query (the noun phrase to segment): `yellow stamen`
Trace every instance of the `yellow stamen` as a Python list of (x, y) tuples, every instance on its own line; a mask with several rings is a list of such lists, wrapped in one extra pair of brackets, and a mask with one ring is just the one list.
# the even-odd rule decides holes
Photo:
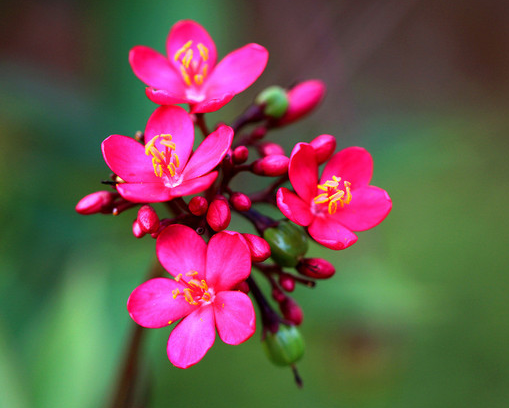
[(326, 192), (318, 195), (314, 198), (314, 204), (324, 204), (328, 202), (328, 210), (329, 214), (333, 214), (337, 211), (338, 205), (338, 201), (341, 208), (345, 205), (350, 203), (352, 198), (350, 187), (351, 183), (347, 181), (343, 181), (343, 190), (340, 186), (341, 178), (333, 175), (332, 180), (328, 180), (324, 183), (317, 186), (319, 190), (325, 191)]
[(189, 76), (184, 65), (181, 65), (180, 68), (181, 74), (184, 80), (188, 86), (191, 86), (191, 81)]
[(170, 320), (168, 321), (168, 325), (170, 325), (174, 322), (171, 320)]
[(198, 274), (198, 272), (196, 271), (190, 271), (185, 274), (187, 276), (194, 276)]
[[(145, 155), (152, 155), (152, 161), (154, 172), (157, 177), (162, 177), (164, 173), (169, 174), (170, 177), (174, 177), (176, 173), (176, 168), (179, 167), (180, 162), (178, 156), (175, 152), (176, 148), (176, 144), (172, 140), (171, 134), (162, 134), (154, 136), (151, 140), (149, 140), (145, 146)], [(159, 143), (166, 148), (164, 152), (158, 150), (155, 146), (155, 144), (158, 139), (161, 139)]]
[(182, 46), (175, 54), (174, 56), (174, 60), (177, 61), (182, 53), (186, 52), (190, 47), (192, 44), (192, 40), (190, 40)]
[(197, 46), (198, 49), (201, 57), (205, 62), (208, 60), (209, 56), (209, 51), (207, 47), (201, 43), (198, 43)]
[(193, 51), (192, 49), (188, 49), (182, 61), (183, 67), (184, 65), (186, 69), (190, 67), (189, 66), (193, 58)]
[(203, 75), (199, 74), (195, 74), (197, 75), (194, 75), (194, 81), (197, 85), (201, 85), (203, 82)]
[(178, 288), (173, 290), (172, 289), (172, 294), (174, 299), (176, 299), (179, 294), (180, 294), (180, 290)]

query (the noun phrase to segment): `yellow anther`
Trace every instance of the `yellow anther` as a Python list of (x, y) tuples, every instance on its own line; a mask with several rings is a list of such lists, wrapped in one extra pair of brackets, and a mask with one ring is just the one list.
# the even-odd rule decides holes
[(185, 82), (188, 86), (191, 86), (191, 81), (189, 76), (184, 65), (181, 65), (180, 68), (181, 74)]
[(178, 283), (182, 278), (182, 274), (181, 273), (176, 276), (178, 277), (175, 277), (175, 279)]
[(317, 204), (320, 204), (325, 203), (329, 201), (329, 198), (327, 194), (326, 193), (318, 195), (314, 198), (314, 202)]
[(314, 204), (324, 204), (328, 202), (328, 210), (329, 214), (333, 214), (337, 211), (338, 203), (339, 202), (340, 207), (343, 208), (345, 204), (349, 204), (352, 198), (350, 189), (351, 183), (347, 181), (343, 181), (343, 190), (340, 186), (341, 178), (333, 176), (331, 180), (327, 180), (326, 182), (316, 187), (321, 190), (326, 192), (318, 195), (314, 199)]
[(197, 85), (201, 85), (203, 82), (203, 75), (199, 74), (195, 74), (194, 77), (194, 81)]
[(172, 289), (172, 294), (174, 299), (176, 299), (176, 297), (180, 294), (180, 290), (178, 288), (173, 290)]
[(201, 43), (198, 43), (197, 46), (198, 49), (201, 57), (203, 61), (207, 61), (209, 57), (209, 51), (207, 47)]
[(189, 66), (193, 58), (193, 51), (192, 49), (188, 49), (186, 52), (182, 61), (183, 67), (184, 65), (186, 69), (190, 67)]
[(171, 320), (170, 320), (168, 321), (168, 325), (170, 325), (174, 322)]
[(207, 76), (208, 68), (208, 64), (204, 64), (202, 68), (202, 76), (205, 78)]
[(192, 40), (190, 40), (182, 46), (175, 54), (174, 56), (174, 60), (177, 61), (182, 53), (186, 52), (190, 47), (192, 44)]
[[(161, 178), (165, 172), (170, 174), (171, 177), (175, 176), (177, 167), (179, 167), (179, 159), (175, 152), (176, 148), (176, 144), (172, 140), (172, 134), (161, 134), (153, 137), (145, 146), (145, 154), (153, 156), (152, 162), (155, 175)], [(158, 150), (155, 146), (155, 144), (158, 139), (161, 139), (159, 143), (166, 148), (164, 152)]]
[(191, 304), (196, 305), (198, 304), (193, 298), (191, 294), (191, 289), (187, 288), (186, 287), (183, 291), (184, 293), (184, 297), (187, 302)]
[(198, 272), (196, 271), (192, 271), (192, 270), (188, 272), (187, 271), (186, 276), (194, 276), (198, 274)]
[(170, 173), (171, 177), (175, 176), (176, 172), (176, 169), (174, 164), (172, 163), (170, 163), (167, 167)]

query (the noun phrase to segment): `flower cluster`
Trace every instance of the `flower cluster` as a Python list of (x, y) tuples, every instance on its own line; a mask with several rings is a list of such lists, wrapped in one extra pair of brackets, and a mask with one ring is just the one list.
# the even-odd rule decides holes
[[(167, 358), (177, 367), (186, 368), (199, 362), (214, 343), (216, 334), (227, 344), (237, 345), (249, 339), (256, 330), (256, 319), (251, 297), (257, 302), (262, 328), (262, 339), (269, 358), (277, 365), (293, 365), (304, 353), (303, 341), (296, 327), (303, 322), (303, 310), (290, 294), (298, 283), (312, 288), (318, 280), (331, 278), (335, 272), (334, 266), (325, 259), (307, 257), (308, 237), (331, 250), (345, 250), (357, 241), (356, 231), (364, 231), (378, 225), (392, 209), (391, 199), (383, 189), (370, 185), (373, 169), (373, 158), (364, 148), (350, 147), (336, 152), (336, 138), (326, 134), (296, 145), (288, 158), (280, 144), (265, 140), (269, 130), (295, 123), (316, 108), (325, 94), (325, 85), (316, 79), (302, 82), (290, 89), (273, 86), (260, 93), (252, 104), (231, 125), (221, 124), (209, 132), (204, 113), (218, 110), (251, 85), (262, 73), (268, 61), (268, 50), (257, 44), (249, 44), (230, 53), (218, 63), (215, 44), (205, 29), (195, 22), (187, 20), (175, 23), (167, 39), (165, 56), (146, 46), (135, 46), (128, 59), (136, 76), (148, 85), (145, 95), (158, 106), (149, 118), (144, 131), (133, 137), (112, 134), (101, 144), (104, 160), (113, 173), (108, 183), (112, 188), (87, 195), (75, 206), (79, 214), (118, 214), (133, 208), (139, 209), (131, 228), (135, 238), (150, 236), (156, 240), (156, 252), (159, 262), (171, 276), (153, 276), (134, 290), (127, 302), (128, 313), (136, 323), (149, 329), (175, 325), (167, 343)], [(246, 172), (274, 179), (265, 189), (256, 192), (234, 191), (230, 181)], [(253, 231), (229, 231), (232, 211), (252, 222)], [(257, 207), (260, 202), (276, 206), (286, 218), (275, 220), (263, 214)], [(258, 278), (267, 279), (272, 289), (270, 298), (261, 291), (251, 271), (253, 267), (259, 271)], [(161, 218), (151, 203), (164, 203), (170, 214)], [(204, 137), (195, 149), (195, 127)], [(188, 105), (187, 110), (175, 104)]]

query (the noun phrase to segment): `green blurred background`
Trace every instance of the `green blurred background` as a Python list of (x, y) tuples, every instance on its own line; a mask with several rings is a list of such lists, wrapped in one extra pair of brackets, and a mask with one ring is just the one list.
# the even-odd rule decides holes
[[(209, 406), (276, 407), (507, 407), (509, 402), (508, 238), (509, 217), (505, 214), (508, 200), (509, 12), (506, 1), (383, 1), (270, 0), (126, 1), (5, 0), (0, 5), (0, 169), (1, 242), (0, 249), (0, 407), (9, 408), (42, 407), (100, 407), (109, 398), (132, 324), (124, 306), (131, 291), (140, 283), (154, 257), (154, 240), (136, 240), (130, 233), (134, 211), (117, 216), (78, 216), (73, 209), (80, 197), (99, 189), (108, 172), (100, 152), (100, 142), (112, 133), (130, 135), (143, 128), (155, 106), (144, 97), (144, 86), (132, 73), (127, 58), (130, 48), (141, 43), (163, 51), (167, 32), (177, 19), (192, 18), (204, 25), (215, 39), (220, 57), (249, 42), (258, 42), (270, 50), (269, 65), (259, 81), (208, 121), (232, 121), (262, 88), (275, 84), (287, 86), (300, 79), (319, 78), (326, 82), (329, 92), (319, 111), (305, 121), (272, 134), (289, 154), (293, 145), (326, 132), (338, 137), (338, 147), (365, 146), (375, 157), (374, 183), (390, 192), (395, 207), (387, 219), (376, 229), (359, 234), (359, 242), (345, 252), (333, 252), (313, 246), (310, 253), (330, 259), (338, 267), (336, 276), (312, 289), (298, 288), (295, 295), (306, 312), (302, 329), (308, 348), (299, 366), (305, 388), (297, 390), (289, 370), (272, 366), (262, 353), (259, 333), (240, 347), (225, 346), (219, 339), (202, 362), (186, 371), (173, 368), (164, 354), (169, 330), (150, 330), (144, 354), (145, 380), (150, 386), (150, 407)], [(246, 224), (235, 219), (233, 227), (244, 228)]]

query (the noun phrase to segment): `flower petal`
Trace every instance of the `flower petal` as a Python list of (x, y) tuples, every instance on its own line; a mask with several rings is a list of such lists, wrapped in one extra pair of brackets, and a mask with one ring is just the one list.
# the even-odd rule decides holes
[(208, 285), (215, 290), (216, 293), (233, 287), (238, 283), (244, 280), (249, 276), (251, 269), (251, 258), (250, 251), (244, 239), (238, 234), (233, 234), (225, 232), (220, 232), (212, 237), (208, 243), (206, 261), (206, 280)]
[(117, 184), (116, 188), (123, 198), (131, 202), (146, 203), (164, 202), (172, 199), (175, 197), (172, 193), (172, 189), (165, 187), (163, 183), (159, 180), (151, 182), (129, 183), (130, 182)]
[(137, 287), (131, 294), (127, 303), (127, 309), (132, 319), (141, 326), (149, 328), (158, 328), (167, 326), (172, 323), (191, 313), (196, 307), (186, 301), (183, 296), (179, 296), (174, 299), (172, 295), (172, 290), (179, 289), (181, 293), (185, 286), (172, 279), (164, 278), (156, 278), (148, 281)]
[(168, 59), (156, 51), (146, 46), (137, 46), (132, 48), (129, 54), (129, 61), (136, 76), (145, 83), (150, 86), (155, 88), (170, 89), (177, 95), (185, 95), (185, 90), (184, 83), (179, 73), (174, 68)]
[(204, 84), (204, 90), (208, 99), (217, 97), (228, 93), (233, 94), (237, 94), (241, 92), (251, 85), (261, 74), (265, 68), (268, 60), (268, 51), (263, 47), (257, 44), (252, 43), (231, 52), (223, 58), (211, 73), (209, 77)]
[(386, 191), (375, 186), (366, 186), (352, 191), (352, 201), (342, 209), (337, 211), (332, 217), (352, 231), (363, 231), (371, 228), (379, 224), (388, 214), (392, 207), (392, 202)]
[(359, 188), (368, 185), (371, 179), (373, 170), (373, 161), (371, 156), (368, 151), (360, 147), (350, 147), (340, 151), (333, 156), (326, 165), (321, 177), (320, 184), (324, 184), (327, 180), (331, 180), (333, 176), (341, 177), (342, 181), (347, 181), (351, 183), (351, 189)]
[(145, 155), (144, 146), (130, 137), (118, 135), (111, 135), (102, 142), (101, 149), (106, 163), (111, 170), (125, 181), (142, 182), (140, 181), (155, 182), (157, 178), (154, 173), (151, 159)]
[(204, 176), (185, 181), (181, 184), (172, 188), (171, 193), (173, 197), (180, 197), (188, 195), (195, 194), (199, 193), (205, 190), (212, 185), (212, 184), (216, 179), (218, 174), (217, 170)]
[(202, 113), (213, 112), (218, 110), (229, 102), (230, 102), (234, 95), (233, 93), (227, 93), (222, 95), (211, 98), (208, 98), (202, 102), (197, 103), (191, 105), (191, 113)]
[(215, 131), (205, 138), (190, 158), (182, 174), (184, 180), (192, 179), (206, 174), (220, 163), (230, 148), (233, 138), (233, 129), (228, 126), (222, 125)]
[(357, 236), (348, 229), (335, 220), (329, 217), (316, 217), (308, 228), (309, 233), (315, 241), (330, 249), (337, 250), (344, 249), (354, 244), (357, 240)]
[(148, 86), (145, 90), (146, 96), (153, 102), (160, 105), (171, 105), (185, 103), (189, 103), (190, 99), (185, 95), (175, 94), (172, 90), (160, 89), (155, 89)]
[(312, 221), (314, 216), (311, 212), (309, 203), (304, 202), (300, 197), (286, 188), (282, 187), (277, 191), (277, 206), (284, 215), (293, 222), (302, 226), (308, 226)]
[(307, 203), (311, 203), (311, 201), (317, 194), (318, 172), (318, 165), (316, 159), (315, 149), (308, 143), (298, 143), (294, 148), (291, 154), (288, 173), (290, 181), (296, 193)]
[(209, 305), (201, 306), (181, 321), (170, 334), (167, 346), (167, 352), (170, 362), (177, 367), (182, 368), (187, 368), (199, 362), (213, 345), (215, 338), (215, 326), (213, 305)]
[(204, 62), (208, 64), (208, 69), (209, 71), (215, 67), (217, 56), (216, 45), (206, 30), (199, 24), (191, 20), (182, 20), (174, 24), (168, 36), (166, 46), (169, 61), (170, 60), (179, 71), (180, 67), (180, 62), (175, 61), (175, 55), (188, 41), (192, 41), (191, 48), (196, 59), (200, 55), (200, 51), (197, 45), (200, 43), (208, 49), (208, 58)]
[(250, 299), (245, 293), (238, 291), (224, 291), (217, 294), (214, 301), (215, 322), (219, 336), (226, 343), (232, 345), (237, 345), (247, 340), (254, 334), (256, 327), (256, 319), (253, 305)]
[[(145, 144), (157, 135), (166, 134), (170, 134), (176, 146), (175, 153), (179, 156), (180, 166), (177, 170), (177, 174), (181, 173), (186, 164), (192, 150), (194, 141), (194, 125), (188, 114), (183, 108), (176, 106), (161, 106), (155, 110), (148, 120), (145, 131)], [(155, 147), (161, 151), (165, 149), (160, 143), (159, 139), (155, 142)]]
[(164, 229), (158, 237), (156, 244), (156, 253), (159, 260), (162, 265), (171, 275), (176, 276), (181, 273), (186, 281), (191, 279), (185, 275), (190, 271), (197, 271), (199, 279), (203, 279), (205, 275), (205, 259), (207, 248), (205, 241), (191, 228), (183, 225), (173, 224)]

